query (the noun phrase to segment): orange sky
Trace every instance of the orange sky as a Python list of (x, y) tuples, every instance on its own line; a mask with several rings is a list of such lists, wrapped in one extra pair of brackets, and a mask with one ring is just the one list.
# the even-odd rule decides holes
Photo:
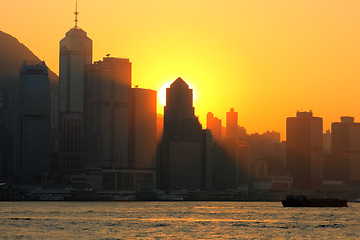
[[(282, 139), (285, 139), (286, 117), (295, 116), (297, 110), (313, 110), (314, 115), (324, 118), (324, 131), (330, 128), (331, 122), (338, 121), (342, 115), (354, 116), (356, 121), (360, 120), (360, 1), (356, 0), (212, 0), (96, 0), (79, 0), (79, 26), (85, 30), (93, 41), (93, 58), (96, 62), (109, 53), (114, 57), (128, 57), (133, 64), (133, 83), (143, 88), (160, 89), (161, 85), (180, 76), (195, 87), (197, 94), (195, 110), (204, 126), (207, 111), (211, 111), (225, 123), (226, 112), (233, 106), (239, 113), (239, 123), (251, 133), (269, 130), (281, 131)], [(54, 71), (58, 74), (59, 42), (73, 25), (75, 0), (56, 1), (52, 0), (0, 0), (0, 30), (12, 35), (28, 47)]]

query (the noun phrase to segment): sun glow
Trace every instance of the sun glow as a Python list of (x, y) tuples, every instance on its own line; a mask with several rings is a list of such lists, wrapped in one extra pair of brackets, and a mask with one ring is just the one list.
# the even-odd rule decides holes
[[(169, 81), (162, 85), (158, 92), (158, 98), (161, 104), (161, 105), (165, 106), (166, 104), (166, 89), (170, 87), (174, 80), (170, 81)], [(193, 86), (187, 82), (187, 83), (189, 86), (189, 88), (193, 90), (193, 103), (195, 102), (196, 96), (196, 92)]]

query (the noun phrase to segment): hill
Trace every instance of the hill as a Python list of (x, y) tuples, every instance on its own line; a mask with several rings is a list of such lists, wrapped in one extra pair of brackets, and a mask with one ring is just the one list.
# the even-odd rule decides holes
[[(15, 38), (8, 34), (0, 31), (0, 88), (8, 89), (9, 92), (15, 95), (18, 87), (19, 75), (19, 71), (22, 64), (24, 60), (31, 61), (41, 61), (37, 56)], [(58, 85), (58, 76), (53, 72), (49, 68), (49, 75), (51, 86), (51, 92), (56, 95), (58, 95), (57, 87)]]

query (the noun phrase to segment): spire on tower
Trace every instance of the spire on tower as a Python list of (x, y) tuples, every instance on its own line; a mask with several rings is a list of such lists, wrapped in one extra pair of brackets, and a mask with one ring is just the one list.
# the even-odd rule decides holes
[(77, 25), (78, 21), (77, 17), (79, 13), (77, 10), (77, 0), (76, 1), (76, 9), (74, 13), (75, 15), (75, 28), (79, 28), (78, 27)]

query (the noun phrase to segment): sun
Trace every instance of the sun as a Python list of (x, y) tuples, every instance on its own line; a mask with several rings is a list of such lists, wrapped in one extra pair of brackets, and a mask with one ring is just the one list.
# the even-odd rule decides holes
[[(166, 104), (166, 89), (170, 87), (170, 85), (175, 81), (171, 80), (173, 81), (169, 81), (162, 85), (158, 92), (158, 98), (161, 104), (161, 105), (165, 106)], [(193, 103), (195, 102), (196, 96), (196, 92), (194, 88), (191, 84), (187, 83), (189, 86), (189, 88), (193, 90)]]

